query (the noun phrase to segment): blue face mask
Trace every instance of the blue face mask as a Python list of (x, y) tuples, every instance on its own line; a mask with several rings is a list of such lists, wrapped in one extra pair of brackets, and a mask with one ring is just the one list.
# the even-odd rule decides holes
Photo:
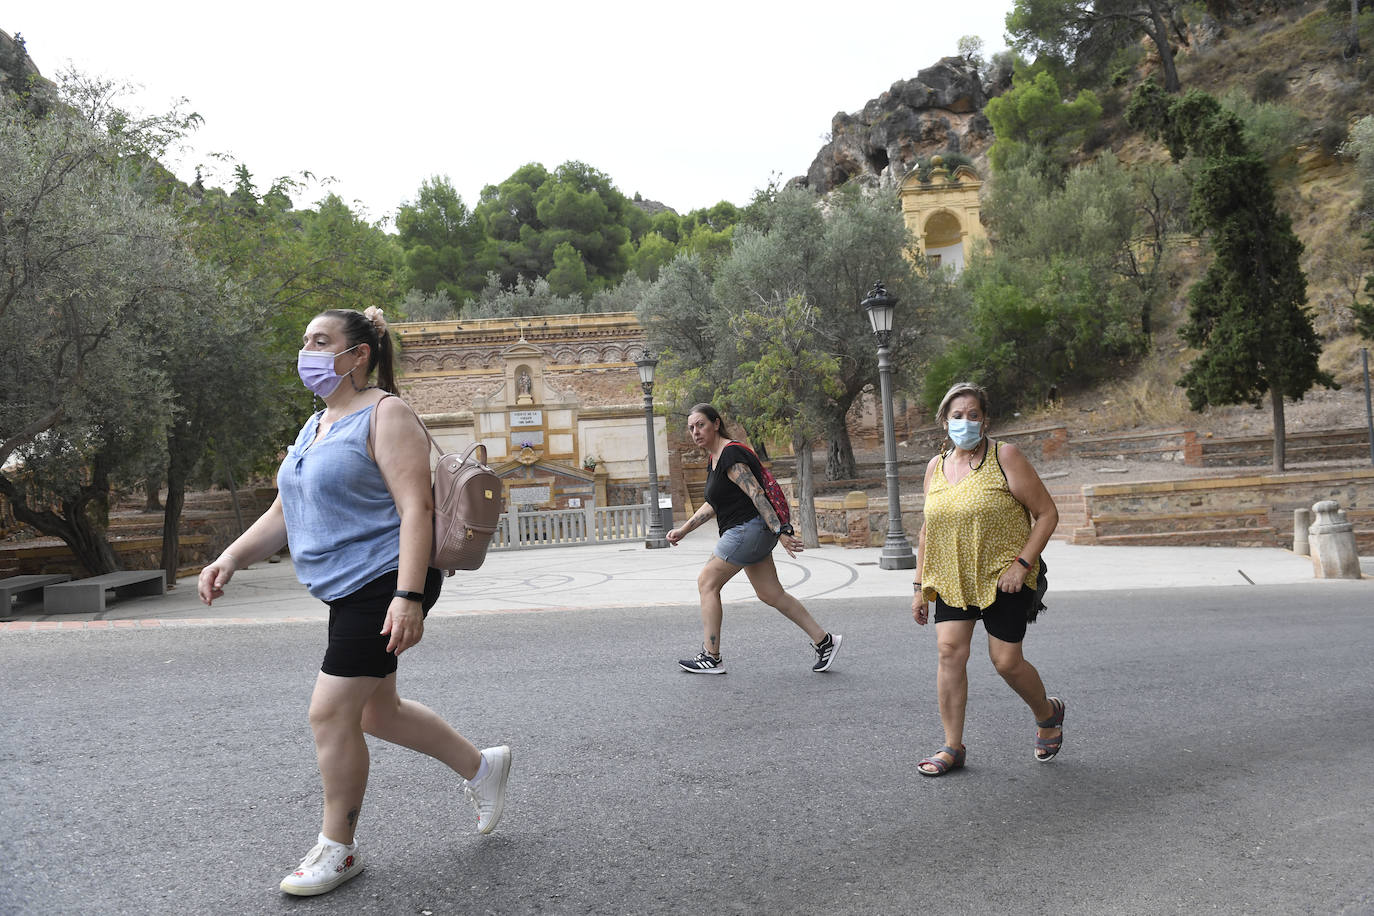
[(306, 387), (321, 398), (327, 398), (332, 394), (347, 375), (336, 374), (334, 367), (336, 357), (357, 348), (356, 345), (338, 353), (302, 350), (298, 354), (298, 374)]
[(977, 447), (983, 436), (981, 422), (961, 419), (949, 419), (948, 424), (948, 435), (957, 447), (965, 451), (970, 451)]

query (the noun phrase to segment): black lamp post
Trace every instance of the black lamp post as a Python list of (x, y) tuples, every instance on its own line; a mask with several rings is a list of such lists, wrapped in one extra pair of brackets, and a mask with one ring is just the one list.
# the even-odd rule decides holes
[(894, 424), (890, 377), (891, 373), (889, 343), (897, 299), (888, 295), (882, 283), (878, 281), (861, 304), (867, 313), (877, 339), (880, 379), (880, 392), (884, 423), (884, 438), (889, 524), (879, 563), (881, 569), (909, 569), (915, 566), (916, 560), (902, 527), (897, 471)]
[(648, 444), (648, 460), (650, 487), (650, 526), (646, 536), (645, 547), (651, 549), (670, 547), (663, 528), (659, 497), (656, 461), (656, 439), (654, 427), (652, 392), (657, 361), (647, 350), (643, 357), (636, 362), (643, 392)]

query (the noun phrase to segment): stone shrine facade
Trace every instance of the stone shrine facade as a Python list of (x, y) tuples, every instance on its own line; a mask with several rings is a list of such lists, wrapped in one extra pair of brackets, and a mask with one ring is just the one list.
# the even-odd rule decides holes
[(898, 185), (898, 194), (904, 221), (918, 243), (920, 250), (937, 266), (961, 272), (972, 256), (974, 245), (980, 240), (986, 241), (986, 234), (981, 222), (979, 193), (983, 183), (974, 170), (965, 165), (958, 165), (952, 173), (943, 167), (942, 157), (935, 155), (927, 181), (921, 181), (916, 170), (908, 173)]
[[(489, 464), (505, 482), (505, 504), (527, 510), (578, 508), (641, 503), (648, 488), (647, 439), (642, 392), (635, 362), (645, 354), (644, 332), (632, 312), (433, 322), (396, 322), (391, 326), (399, 341), (398, 380), (404, 397), (421, 415), (443, 450), (461, 452), (478, 442), (486, 446)], [(666, 483), (668, 464), (663, 418), (654, 418), (659, 482)]]

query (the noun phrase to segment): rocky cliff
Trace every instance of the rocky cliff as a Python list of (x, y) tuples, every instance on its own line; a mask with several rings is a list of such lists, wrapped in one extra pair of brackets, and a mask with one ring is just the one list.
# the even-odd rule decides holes
[(42, 76), (26, 52), (22, 39), (0, 30), (0, 92), (7, 93), (23, 100), (33, 113), (41, 115), (57, 100), (56, 86)]
[(855, 177), (883, 181), (901, 180), (919, 161), (937, 153), (958, 152), (977, 160), (994, 140), (991, 125), (981, 111), (988, 98), (977, 69), (962, 57), (946, 57), (911, 79), (899, 81), (857, 113), (838, 112), (832, 119), (831, 139), (819, 152), (805, 175), (796, 177), (789, 184), (804, 186), (823, 194)]

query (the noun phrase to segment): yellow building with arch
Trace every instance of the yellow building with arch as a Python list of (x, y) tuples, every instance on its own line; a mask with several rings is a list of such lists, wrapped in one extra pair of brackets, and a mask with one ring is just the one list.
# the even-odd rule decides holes
[(935, 155), (932, 159), (932, 167), (925, 181), (920, 180), (917, 168), (908, 173), (898, 186), (898, 194), (905, 223), (915, 238), (922, 253), (938, 266), (952, 269), (957, 273), (969, 262), (976, 240), (986, 240), (986, 234), (981, 223), (979, 197), (982, 181), (971, 167), (961, 164), (951, 172), (943, 167), (943, 158)]

